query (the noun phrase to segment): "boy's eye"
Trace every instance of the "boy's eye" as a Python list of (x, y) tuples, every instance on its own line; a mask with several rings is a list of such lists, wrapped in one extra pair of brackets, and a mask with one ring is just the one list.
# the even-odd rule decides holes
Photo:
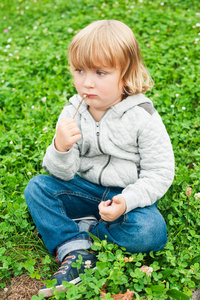
[(103, 71), (97, 70), (96, 73), (100, 76), (104, 76), (106, 73)]
[(78, 72), (76, 73), (80, 74), (84, 73), (84, 70), (82, 69), (76, 69), (75, 72)]

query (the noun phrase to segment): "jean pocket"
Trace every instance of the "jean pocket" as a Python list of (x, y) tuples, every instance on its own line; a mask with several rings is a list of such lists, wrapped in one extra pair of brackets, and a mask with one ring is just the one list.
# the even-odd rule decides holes
[(112, 228), (112, 227), (122, 225), (125, 221), (124, 222), (125, 218), (125, 215), (121, 215), (121, 216), (112, 222), (105, 222), (107, 223), (107, 227)]

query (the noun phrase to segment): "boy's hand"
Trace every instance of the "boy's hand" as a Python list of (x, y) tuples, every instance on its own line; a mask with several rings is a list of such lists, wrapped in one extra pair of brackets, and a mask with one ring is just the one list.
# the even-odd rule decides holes
[(124, 199), (121, 195), (117, 195), (112, 198), (112, 202), (111, 200), (103, 201), (99, 204), (99, 213), (102, 219), (106, 221), (111, 222), (115, 220), (123, 214), (126, 210), (126, 203)]
[(58, 151), (63, 152), (65, 152), (71, 149), (76, 142), (81, 139), (80, 129), (79, 128), (75, 120), (71, 118), (64, 118), (59, 124), (56, 131), (55, 143), (55, 147)]

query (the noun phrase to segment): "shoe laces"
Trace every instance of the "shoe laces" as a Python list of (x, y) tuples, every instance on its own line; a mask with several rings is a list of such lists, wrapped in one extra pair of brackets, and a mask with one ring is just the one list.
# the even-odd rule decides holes
[[(69, 266), (72, 262), (73, 258), (74, 260), (76, 256), (75, 255), (71, 255), (71, 253), (70, 253), (66, 256), (65, 257), (62, 263), (61, 264), (61, 265), (57, 272), (54, 273), (53, 276), (60, 273), (62, 274), (66, 274), (66, 270), (70, 267)], [(70, 260), (71, 258), (72, 260)]]

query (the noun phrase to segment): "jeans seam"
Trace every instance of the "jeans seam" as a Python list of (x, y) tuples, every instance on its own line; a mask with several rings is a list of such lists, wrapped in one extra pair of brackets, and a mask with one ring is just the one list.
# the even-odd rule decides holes
[[(59, 199), (58, 198), (60, 210), (63, 216), (64, 214), (66, 217), (66, 213), (63, 208), (63, 207), (62, 203), (63, 204), (61, 200)], [(63, 226), (63, 225), (62, 224), (62, 226)]]
[(100, 198), (92, 197), (86, 194), (78, 192), (72, 192), (74, 191), (68, 192), (67, 192), (63, 190), (64, 191), (60, 191), (53, 194), (53, 196), (57, 197), (58, 196), (63, 195), (67, 195), (70, 199), (70, 195), (73, 196), (83, 197), (85, 198), (99, 202), (102, 200)]
[(107, 196), (110, 191), (110, 188), (106, 188), (103, 194), (101, 201), (105, 201)]
[(123, 223), (128, 223), (128, 213), (124, 215), (124, 219)]

